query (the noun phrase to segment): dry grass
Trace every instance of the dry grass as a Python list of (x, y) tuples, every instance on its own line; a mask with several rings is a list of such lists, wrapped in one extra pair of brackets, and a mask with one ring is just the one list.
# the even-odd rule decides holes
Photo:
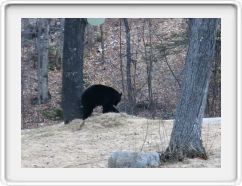
[[(84, 127), (80, 130), (79, 129), (82, 120), (75, 120), (68, 125), (61, 123), (57, 125), (43, 127), (36, 129), (28, 129), (22, 131), (22, 167), (61, 167), (84, 168), (84, 167), (93, 168), (107, 167), (107, 160), (111, 153), (118, 150), (140, 151), (143, 145), (143, 151), (162, 151), (167, 147), (172, 127), (172, 121), (149, 120), (144, 118), (135, 117), (122, 113), (118, 114), (114, 113), (110, 113), (88, 118), (85, 123)], [(218, 122), (210, 125), (205, 124), (202, 129), (204, 145), (208, 152), (209, 158), (208, 160), (193, 159), (185, 159), (184, 162), (180, 162), (171, 164), (167, 163), (163, 167), (217, 167), (221, 167), (220, 156), (220, 152), (221, 146), (220, 141), (220, 123)]]

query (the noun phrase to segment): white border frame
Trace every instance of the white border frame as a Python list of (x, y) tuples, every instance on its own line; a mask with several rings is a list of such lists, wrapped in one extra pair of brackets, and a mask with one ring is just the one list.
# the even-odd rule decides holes
[[(242, 80), (241, 82), (242, 77), (241, 72), (242, 68), (241, 61), (241, 50), (242, 52), (241, 43), (241, 2), (236, 0), (230, 1), (210, 0), (212, 1), (185, 1), (181, 0), (179, 1), (175, 0), (165, 1), (154, 0), (150, 1), (146, 0), (130, 0), (132, 1), (125, 0), (121, 1), (101, 0), (69, 1), (6, 1), (2, 3), (1, 8), (1, 54), (0, 52), (1, 60), (0, 72), (1, 76), (1, 116), (0, 114), (1, 122), (1, 184), (6, 185), (10, 184), (13, 185), (115, 185), (180, 185), (237, 185), (241, 184), (241, 156), (242, 158), (241, 149), (241, 126), (242, 122), (241, 117), (241, 100), (242, 102), (241, 96), (242, 92), (241, 88)], [(5, 109), (6, 105), (5, 100), (5, 81), (6, 83), (5, 74), (5, 17), (6, 13), (5, 10), (8, 5), (32, 5), (76, 5), (74, 4), (83, 5), (88, 4), (92, 5), (103, 4), (107, 5), (111, 4), (116, 5), (127, 4), (125, 5), (138, 4), (148, 4), (171, 5), (214, 5), (219, 4), (232, 5), (236, 7), (237, 11), (237, 73), (237, 135), (237, 177), (236, 181), (223, 183), (224, 182), (207, 182), (203, 183), (199, 182), (184, 182), (180, 183), (174, 182), (112, 182), (78, 182), (74, 183), (64, 182), (7, 182), (5, 172), (6, 168), (5, 159), (6, 145), (5, 138), (6, 140), (5, 115), (6, 117)]]

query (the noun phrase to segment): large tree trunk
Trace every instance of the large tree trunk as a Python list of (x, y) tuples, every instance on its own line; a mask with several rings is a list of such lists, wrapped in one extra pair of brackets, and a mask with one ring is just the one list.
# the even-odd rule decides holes
[(82, 114), (81, 103), (81, 95), (83, 91), (83, 63), (84, 43), (86, 23), (86, 19), (78, 19), (67, 18), (65, 21), (64, 36), (63, 59), (62, 96), (62, 100), (63, 114), (65, 124), (76, 118), (81, 118)]
[(48, 102), (48, 101), (50, 98), (49, 92), (48, 89), (48, 57), (49, 37), (49, 20), (47, 19), (40, 18), (38, 21), (37, 25), (38, 29), (37, 46), (38, 46), (38, 103), (40, 104)]
[(205, 150), (202, 143), (201, 132), (201, 126), (206, 103), (206, 99), (208, 91), (209, 80), (211, 73), (211, 68), (214, 56), (215, 46), (215, 42), (217, 23), (217, 19), (189, 19), (190, 34), (190, 38), (188, 51), (186, 59), (185, 70), (185, 76), (182, 83), (182, 89), (181, 98), (179, 102), (177, 107), (174, 125), (171, 136), (170, 142), (167, 151), (168, 158), (174, 158), (181, 160), (186, 157), (195, 158), (193, 157), (198, 157), (206, 159), (207, 157)]
[(128, 106), (129, 104), (128, 108), (127, 113), (133, 113), (134, 103), (133, 91), (131, 75), (131, 65), (132, 61), (131, 54), (130, 34), (130, 30), (127, 17), (122, 20), (124, 21), (126, 36), (126, 47), (127, 45), (126, 52), (127, 61), (126, 70), (127, 88)]

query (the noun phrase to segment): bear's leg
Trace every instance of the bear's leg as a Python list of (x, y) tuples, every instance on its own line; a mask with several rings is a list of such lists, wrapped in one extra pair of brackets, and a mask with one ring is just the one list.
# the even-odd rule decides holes
[(103, 106), (103, 113), (107, 113), (109, 111), (109, 107), (105, 106)]
[(85, 123), (85, 119), (89, 117), (92, 113), (93, 112), (93, 108), (91, 108), (83, 107), (83, 116), (82, 117), (83, 121), (81, 125), (80, 126), (80, 130), (81, 130)]
[(89, 117), (92, 113), (93, 112), (93, 108), (85, 107), (83, 107), (83, 115), (82, 119), (84, 120)]

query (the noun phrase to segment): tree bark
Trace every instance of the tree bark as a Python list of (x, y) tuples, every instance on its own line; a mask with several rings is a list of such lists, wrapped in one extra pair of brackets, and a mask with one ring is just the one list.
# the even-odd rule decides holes
[(101, 39), (101, 50), (102, 62), (104, 65), (105, 61), (105, 51), (104, 40), (104, 36), (103, 27), (104, 26), (100, 25)]
[(64, 36), (63, 59), (63, 64), (62, 95), (62, 99), (63, 115), (65, 124), (76, 118), (81, 118), (82, 116), (81, 99), (81, 95), (83, 91), (83, 65), (84, 43), (85, 37), (86, 19), (75, 19), (69, 18), (65, 20)]
[(152, 20), (148, 19), (149, 33), (149, 44), (150, 48), (149, 57), (149, 62), (147, 66), (147, 79), (148, 87), (149, 103), (149, 107), (151, 111), (152, 115), (152, 117), (153, 119), (155, 114), (154, 111), (153, 94), (152, 85), (152, 81), (153, 65), (153, 54), (152, 43), (151, 28), (152, 24), (151, 26), (151, 21)]
[(38, 20), (38, 25), (37, 23), (38, 29), (37, 45), (38, 47), (38, 103), (41, 104), (46, 103), (49, 101), (50, 97), (48, 89), (48, 57), (49, 37), (49, 21), (50, 20), (41, 18), (39, 19)]
[(205, 110), (205, 114), (210, 117), (213, 117), (221, 115), (221, 111), (220, 106), (218, 108), (217, 104), (220, 104), (221, 94), (221, 90), (220, 92), (221, 86), (220, 78), (221, 74), (221, 33), (220, 28), (217, 32), (216, 41), (215, 51), (215, 55), (214, 64), (212, 70), (211, 81), (209, 85), (208, 92), (207, 102), (207, 106)]
[[(64, 18), (60, 18), (61, 30), (61, 34), (59, 38), (58, 45), (58, 49), (59, 55), (58, 57), (60, 61), (57, 61), (61, 64), (62, 64), (63, 60), (63, 50), (64, 36), (64, 26), (65, 20)], [(60, 66), (61, 69), (61, 65)]]
[(190, 35), (189, 46), (186, 59), (185, 70), (185, 76), (182, 83), (182, 91), (180, 100), (177, 107), (175, 118), (174, 126), (172, 131), (171, 136), (170, 142), (166, 152), (167, 158), (174, 158), (181, 160), (186, 157), (192, 158), (197, 157), (207, 159), (207, 155), (202, 143), (201, 132), (201, 125), (206, 103), (206, 97), (207, 97), (209, 81), (211, 73), (211, 68), (214, 56), (215, 46), (215, 42), (217, 23), (217, 19), (189, 19)]
[(120, 64), (121, 82), (122, 80), (122, 90), (124, 97), (124, 99), (126, 99), (125, 92), (124, 78), (123, 71), (123, 66), (122, 51), (122, 19), (120, 19), (120, 26), (119, 41), (120, 46), (119, 50)]
[(133, 113), (134, 100), (133, 95), (133, 91), (131, 75), (131, 65), (132, 61), (131, 54), (130, 34), (130, 30), (128, 20), (129, 19), (125, 18), (122, 20), (124, 21), (126, 36), (126, 47), (127, 45), (126, 52), (127, 61), (126, 70), (127, 88), (128, 105), (129, 105), (127, 112), (128, 114)]

